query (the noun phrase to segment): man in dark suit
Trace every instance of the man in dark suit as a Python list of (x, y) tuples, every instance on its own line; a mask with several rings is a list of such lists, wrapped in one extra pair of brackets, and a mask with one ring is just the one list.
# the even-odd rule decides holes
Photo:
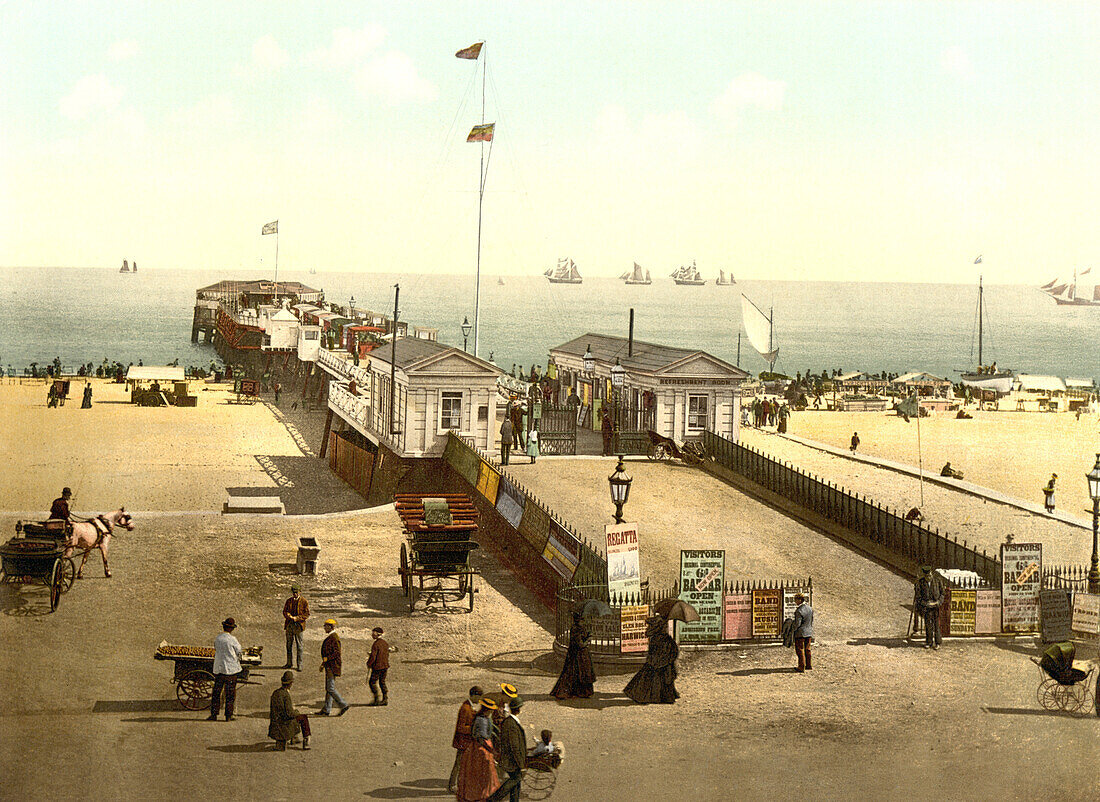
[(49, 518), (54, 519), (62, 519), (71, 524), (71, 515), (69, 503), (72, 496), (72, 492), (70, 488), (64, 487), (61, 496), (52, 502)]
[(498, 763), (501, 769), (507, 772), (508, 777), (489, 798), (490, 802), (501, 802), (506, 798), (511, 802), (519, 802), (523, 771), (526, 769), (527, 747), (525, 732), (517, 717), (523, 705), (522, 697), (518, 696), (509, 700), (510, 713), (501, 724), (497, 746), (499, 757)]

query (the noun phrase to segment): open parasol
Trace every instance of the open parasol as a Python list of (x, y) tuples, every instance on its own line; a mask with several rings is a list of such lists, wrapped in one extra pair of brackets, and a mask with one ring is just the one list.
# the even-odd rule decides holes
[(699, 612), (691, 605), (681, 600), (674, 598), (670, 598), (662, 600), (655, 605), (653, 609), (654, 614), (665, 618), (668, 620), (677, 620), (687, 622), (696, 622), (700, 620)]
[(578, 613), (583, 619), (592, 616), (598, 616), (609, 615), (613, 612), (611, 607), (607, 603), (597, 599), (588, 599), (583, 602), (575, 604), (573, 610)]

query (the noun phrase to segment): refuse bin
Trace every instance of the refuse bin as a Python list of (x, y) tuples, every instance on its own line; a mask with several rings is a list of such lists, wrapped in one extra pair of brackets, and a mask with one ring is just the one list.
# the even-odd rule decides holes
[(316, 538), (312, 537), (298, 537), (297, 562), (297, 574), (314, 575), (316, 572), (316, 562), (320, 549)]

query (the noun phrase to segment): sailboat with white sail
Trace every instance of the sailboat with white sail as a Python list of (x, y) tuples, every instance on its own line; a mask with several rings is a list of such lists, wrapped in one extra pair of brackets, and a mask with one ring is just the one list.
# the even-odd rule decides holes
[(723, 270), (719, 270), (719, 278), (715, 281), (716, 286), (731, 286), (737, 284), (731, 272), (728, 278)]
[(1043, 292), (1053, 298), (1057, 305), (1080, 306), (1100, 306), (1100, 285), (1093, 280), (1092, 285), (1078, 280), (1091, 273), (1093, 268), (1089, 267), (1079, 273), (1075, 267), (1072, 281), (1063, 281), (1058, 278), (1039, 288)]
[[(994, 391), (1000, 395), (1007, 394), (1011, 391), (1015, 376), (1011, 370), (997, 369), (995, 361), (988, 366), (984, 364), (983, 358), (984, 330), (984, 292), (982, 276), (979, 280), (978, 309), (978, 367), (976, 371), (962, 372), (959, 380), (963, 385), (976, 389)], [(975, 260), (975, 264), (981, 264), (981, 255)]]
[(774, 331), (774, 309), (770, 309), (767, 315), (742, 292), (741, 296), (742, 314), (742, 323), (752, 347), (769, 363), (769, 370), (774, 371), (774, 366), (778, 356), (779, 350)]
[(648, 285), (652, 283), (650, 272), (644, 269), (634, 261), (632, 271), (625, 272), (619, 277), (628, 285)]
[(544, 274), (550, 283), (573, 284), (581, 284), (583, 280), (572, 258), (559, 258), (557, 265), (553, 268), (547, 269)]
[(675, 284), (679, 285), (698, 286), (704, 285), (705, 281), (702, 277), (698, 269), (694, 260), (691, 264), (682, 266), (672, 273), (670, 277), (673, 278)]

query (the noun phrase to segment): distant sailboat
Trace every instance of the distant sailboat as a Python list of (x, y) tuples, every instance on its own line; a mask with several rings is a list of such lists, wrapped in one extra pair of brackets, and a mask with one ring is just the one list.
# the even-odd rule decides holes
[(774, 371), (774, 367), (779, 351), (774, 335), (774, 309), (766, 315), (742, 292), (741, 296), (742, 308), (742, 322), (751, 344), (769, 364), (769, 370)]
[(702, 286), (705, 282), (697, 268), (694, 259), (690, 266), (682, 266), (672, 273), (671, 277), (677, 285)]
[(504, 286), (505, 282), (504, 282), (502, 277), (498, 277), (498, 282), (496, 283), (500, 286)]
[[(119, 271), (121, 273), (130, 273), (131, 271), (128, 262), (128, 260), (124, 259), (121, 267)], [(136, 265), (135, 270), (136, 272)]]
[(583, 280), (573, 260), (569, 258), (560, 258), (555, 268), (548, 269), (544, 274), (548, 279), (550, 283), (581, 284)]
[[(996, 369), (995, 362), (988, 367), (983, 364), (984, 302), (983, 278), (979, 277), (978, 314), (978, 367), (976, 371), (962, 372), (960, 378), (961, 384), (977, 389), (994, 391), (1001, 395), (1006, 395), (1011, 391), (1014, 380), (1013, 371)], [(981, 257), (977, 258), (974, 263), (979, 265)]]
[(625, 273), (620, 278), (628, 285), (648, 285), (652, 283), (649, 271), (640, 267), (636, 261), (633, 265), (633, 270)]
[(1041, 287), (1039, 289), (1053, 298), (1057, 305), (1084, 306), (1100, 306), (1100, 284), (1093, 283), (1090, 293), (1088, 284), (1079, 283), (1079, 276), (1083, 277), (1091, 272), (1093, 268), (1087, 268), (1079, 274), (1075, 268), (1072, 281), (1061, 282), (1056, 279)]
[(724, 271), (720, 270), (720, 274), (718, 280), (715, 282), (717, 286), (731, 286), (737, 283), (733, 278), (732, 272), (728, 279)]

